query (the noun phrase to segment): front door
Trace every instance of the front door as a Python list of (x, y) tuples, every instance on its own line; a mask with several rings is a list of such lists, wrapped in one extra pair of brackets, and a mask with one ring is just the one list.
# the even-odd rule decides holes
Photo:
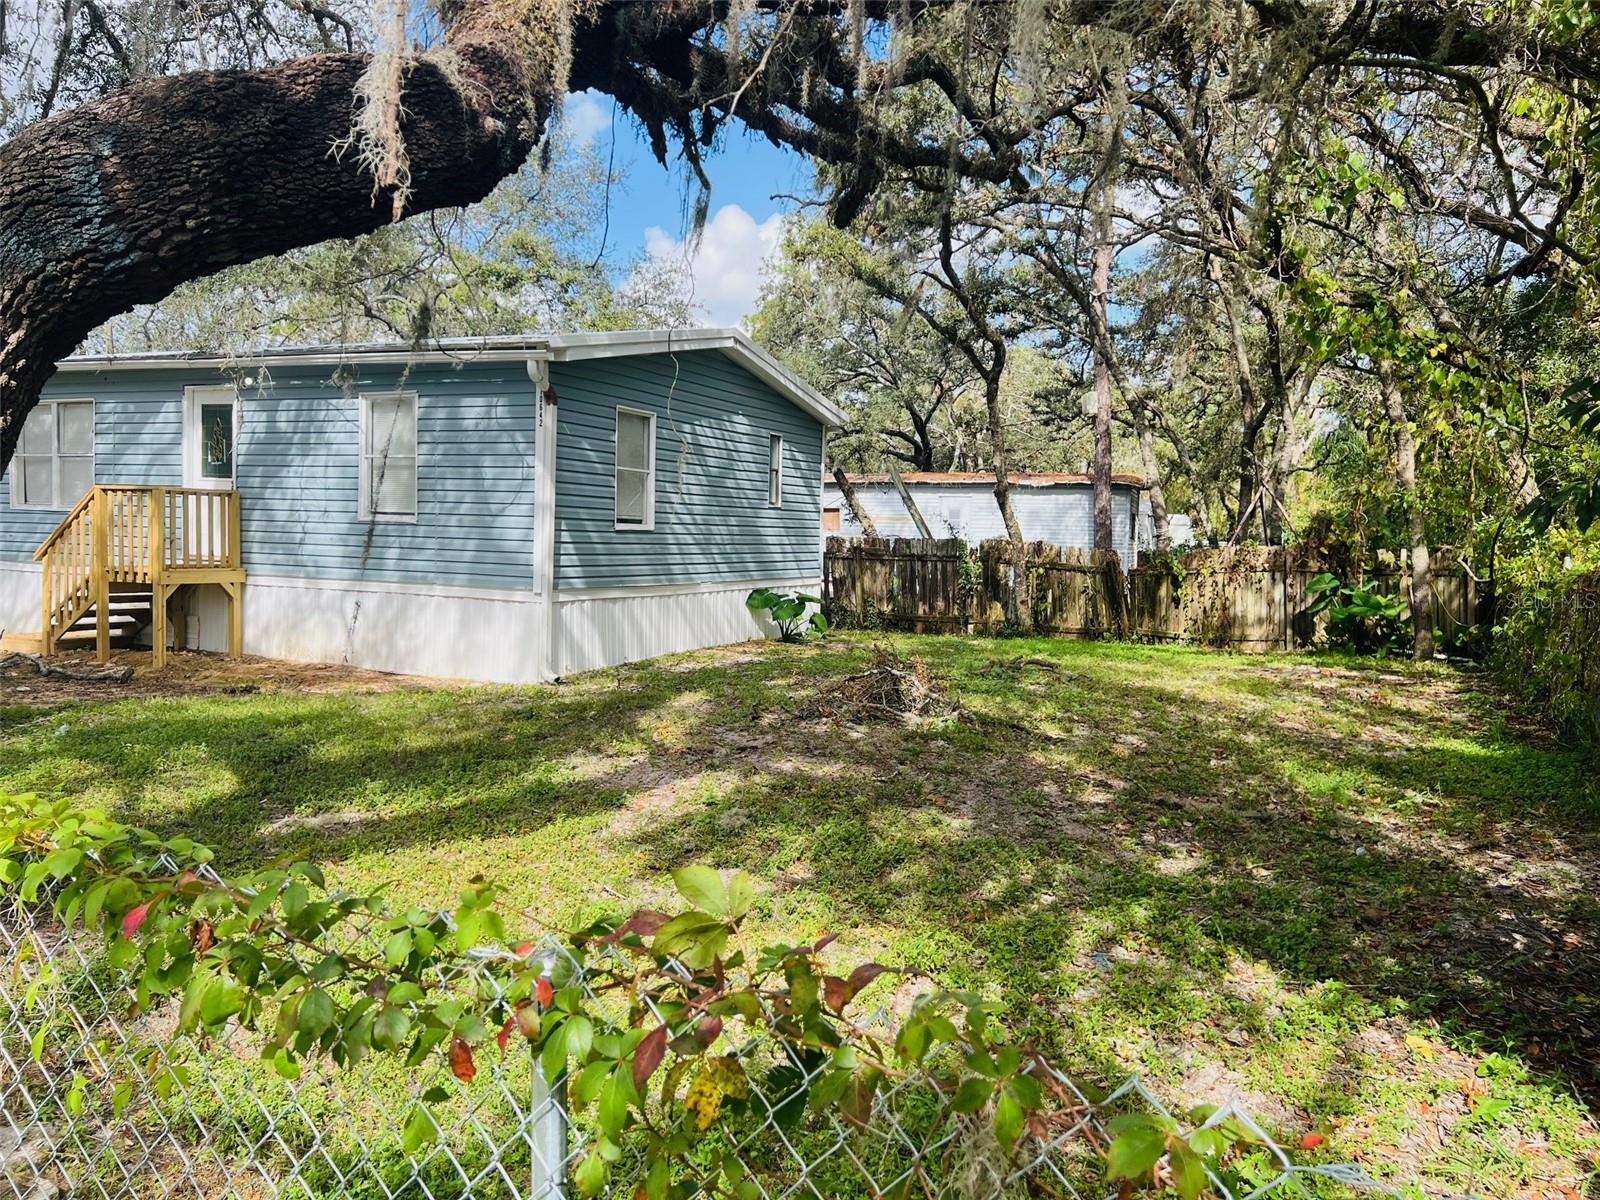
[(186, 390), (184, 433), (184, 487), (231, 491), (234, 485), (234, 457), (237, 426), (237, 393), (233, 387), (193, 387)]
[[(184, 487), (210, 491), (229, 491), (234, 488), (237, 423), (237, 393), (233, 387), (193, 387), (186, 390), (184, 433)], [(223, 524), (226, 510), (222, 503), (206, 497), (187, 496), (180, 508), (185, 561), (207, 563), (220, 553), (228, 532)]]

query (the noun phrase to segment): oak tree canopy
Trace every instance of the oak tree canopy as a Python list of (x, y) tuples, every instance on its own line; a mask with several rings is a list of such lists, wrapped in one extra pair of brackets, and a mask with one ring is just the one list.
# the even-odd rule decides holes
[(567, 89), (604, 91), (643, 125), (659, 158), (678, 156), (694, 174), (732, 121), (813, 157), (827, 174), (832, 220), (849, 224), (891, 172), (931, 189), (965, 178), (1027, 194), (1040, 132), (1073, 124), (1099, 83), (1070, 58), (1078, 31), (1099, 31), (1129, 46), (1137, 77), (1176, 90), (1223, 85), (1236, 101), (1289, 107), (1308, 81), (1357, 74), (1383, 79), (1399, 93), (1423, 86), (1453, 91), (1504, 164), (1509, 204), (1441, 196), (1451, 219), (1486, 228), (1522, 253), (1511, 269), (1540, 270), (1587, 253), (1561, 233), (1561, 219), (1587, 203), (1586, 143), (1559, 161), (1538, 145), (1545, 132), (1501, 106), (1499, 78), (1534, 78), (1557, 100), (1586, 108), (1600, 78), (1590, 35), (1551, 18), (1562, 3), (1467, 4), (1438, 0), (1349, 0), (1332, 6), (1276, 0), (1001, 0), (991, 3), (867, 0), (451, 0), (422, 15), (399, 3), (368, 18), (311, 0), (226, 0), (132, 15), (102, 0), (40, 1), (29, 39), (0, 26), (0, 57), (15, 84), (0, 118), (10, 137), (0, 149), (0, 467), (9, 462), (24, 419), (56, 364), (107, 318), (232, 264), (374, 230), (407, 214), (477, 202), (535, 150)]

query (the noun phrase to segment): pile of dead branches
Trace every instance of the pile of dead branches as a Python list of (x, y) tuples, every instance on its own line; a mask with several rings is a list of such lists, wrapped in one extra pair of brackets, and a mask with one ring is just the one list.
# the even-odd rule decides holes
[(883, 647), (876, 647), (868, 668), (847, 676), (822, 690), (814, 702), (808, 715), (841, 721), (896, 720), (906, 724), (922, 724), (946, 720), (958, 716), (958, 709), (949, 701), (946, 687), (921, 658), (900, 656)]
[(11, 675), (20, 667), (36, 675), (61, 678), (78, 681), (105, 683), (127, 683), (133, 676), (133, 667), (125, 664), (92, 665), (52, 661), (37, 655), (17, 651), (0, 658), (0, 675)]

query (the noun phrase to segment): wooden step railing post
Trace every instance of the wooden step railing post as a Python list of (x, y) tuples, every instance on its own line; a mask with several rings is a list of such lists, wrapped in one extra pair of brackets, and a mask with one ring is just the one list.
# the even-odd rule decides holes
[(54, 579), (53, 562), (55, 555), (53, 550), (42, 559), (42, 602), (41, 652), (48, 657), (54, 650), (54, 640), (52, 632), (53, 600), (53, 583)]
[(151, 489), (149, 496), (147, 536), (147, 571), (150, 579), (152, 612), (151, 634), (153, 667), (158, 670), (165, 666), (168, 633), (167, 590), (163, 577), (163, 568), (165, 560), (165, 517), (166, 489), (160, 485)]
[(99, 663), (107, 663), (110, 659), (109, 589), (110, 532), (108, 495), (97, 486), (90, 510), (93, 549), (90, 565), (90, 583), (96, 609), (96, 656)]

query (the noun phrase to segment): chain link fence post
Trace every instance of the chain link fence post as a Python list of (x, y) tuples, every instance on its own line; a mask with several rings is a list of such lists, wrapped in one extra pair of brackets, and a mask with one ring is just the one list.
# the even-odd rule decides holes
[[(566, 1109), (566, 1074), (563, 1070), (552, 1080), (547, 1079), (537, 1053), (530, 1043), (531, 1069), (529, 1124), (528, 1134), (531, 1152), (531, 1188), (528, 1200), (566, 1200), (566, 1174), (569, 1148)], [(554, 983), (554, 970), (558, 951), (550, 946), (538, 952), (542, 977)]]

